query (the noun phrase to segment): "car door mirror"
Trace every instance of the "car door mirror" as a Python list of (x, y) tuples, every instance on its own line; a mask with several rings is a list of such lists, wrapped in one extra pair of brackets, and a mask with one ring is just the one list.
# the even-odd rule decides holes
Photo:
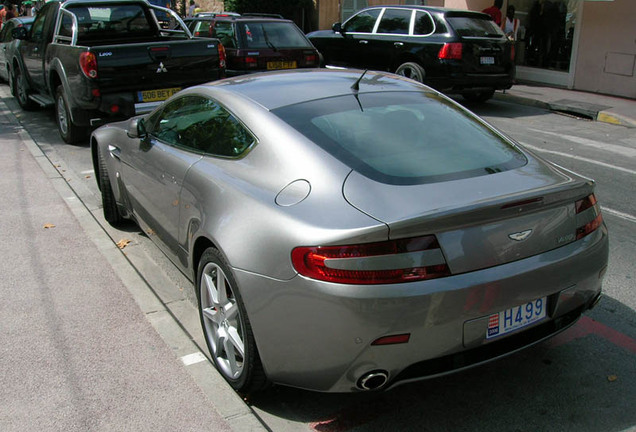
[(339, 33), (343, 34), (345, 31), (342, 27), (341, 23), (339, 22), (337, 22), (332, 25), (332, 29), (335, 33)]
[(134, 118), (130, 120), (128, 129), (126, 134), (131, 138), (145, 138), (147, 134), (145, 126), (144, 118)]
[(14, 40), (15, 39), (26, 40), (28, 37), (28, 32), (27, 28), (23, 27), (17, 27), (13, 29), (11, 33)]

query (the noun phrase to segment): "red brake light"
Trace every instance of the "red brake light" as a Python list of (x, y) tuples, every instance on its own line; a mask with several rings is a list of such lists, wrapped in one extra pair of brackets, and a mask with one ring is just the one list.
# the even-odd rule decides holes
[(221, 69), (226, 67), (226, 52), (224, 47), (222, 43), (219, 43), (218, 49), (219, 51), (219, 61)]
[(292, 252), (292, 262), (294, 267), (301, 275), (311, 278), (328, 282), (352, 284), (384, 284), (417, 281), (449, 276), (450, 272), (436, 238), (432, 236), (428, 236), (355, 245), (316, 247), (297, 247)]
[(311, 65), (316, 64), (317, 60), (317, 56), (314, 54), (306, 54), (304, 57), (306, 66), (307, 65)]
[(575, 203), (576, 214), (578, 215), (590, 209), (593, 209), (591, 216), (587, 218), (589, 221), (578, 227), (576, 231), (576, 241), (592, 233), (602, 225), (603, 221), (601, 212), (594, 194), (592, 194), (580, 200)]
[(454, 59), (461, 60), (462, 56), (463, 48), (463, 43), (445, 43), (440, 50), (438, 54), (438, 59)]
[(93, 79), (97, 78), (98, 74), (97, 69), (97, 62), (95, 54), (91, 52), (82, 52), (79, 57), (80, 67), (84, 75), (89, 78)]

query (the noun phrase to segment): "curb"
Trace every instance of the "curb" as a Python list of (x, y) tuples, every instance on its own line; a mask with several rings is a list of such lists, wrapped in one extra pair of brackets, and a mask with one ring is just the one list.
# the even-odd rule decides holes
[(10, 119), (17, 127), (17, 135), (24, 146), (30, 153), (72, 213), (86, 234), (113, 269), (137, 304), (149, 323), (180, 361), (195, 383), (207, 397), (210, 403), (231, 429), (236, 432), (253, 431), (259, 432), (268, 430), (251, 409), (221, 376), (205, 354), (201, 352), (191, 336), (185, 331), (172, 309), (164, 303), (141, 273), (118, 247), (99, 221), (78, 195), (68, 182), (55, 167), (48, 154), (43, 151), (22, 126), (19, 120), (0, 96), (0, 113)]
[(535, 99), (514, 95), (507, 93), (503, 93), (495, 92), (493, 99), (501, 101), (539, 108), (551, 111), (558, 111), (578, 114), (596, 121), (631, 128), (636, 128), (636, 119), (632, 119), (615, 113), (610, 110), (596, 111), (574, 106), (542, 101)]

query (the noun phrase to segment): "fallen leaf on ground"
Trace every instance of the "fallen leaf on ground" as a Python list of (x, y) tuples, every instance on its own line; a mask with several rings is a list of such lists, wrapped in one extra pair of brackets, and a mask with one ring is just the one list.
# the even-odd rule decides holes
[(48, 223), (44, 225), (43, 228), (46, 229), (54, 228), (56, 226), (53, 224)]
[(88, 179), (92, 177), (90, 175), (86, 175), (85, 178)]
[(116, 245), (121, 249), (123, 249), (132, 241), (127, 239), (123, 239), (116, 243)]
[(609, 375), (607, 378), (609, 382), (612, 382), (617, 381), (618, 377), (615, 375)]

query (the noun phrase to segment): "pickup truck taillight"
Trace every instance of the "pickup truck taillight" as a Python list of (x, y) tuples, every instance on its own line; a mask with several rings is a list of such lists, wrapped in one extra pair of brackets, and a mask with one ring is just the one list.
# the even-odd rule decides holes
[(97, 78), (98, 74), (97, 69), (97, 62), (95, 54), (91, 52), (84, 52), (80, 54), (79, 61), (80, 67), (84, 75), (89, 78), (93, 79)]
[(222, 68), (226, 68), (226, 52), (224, 47), (222, 43), (219, 43), (218, 47), (219, 51), (219, 59), (220, 67)]

